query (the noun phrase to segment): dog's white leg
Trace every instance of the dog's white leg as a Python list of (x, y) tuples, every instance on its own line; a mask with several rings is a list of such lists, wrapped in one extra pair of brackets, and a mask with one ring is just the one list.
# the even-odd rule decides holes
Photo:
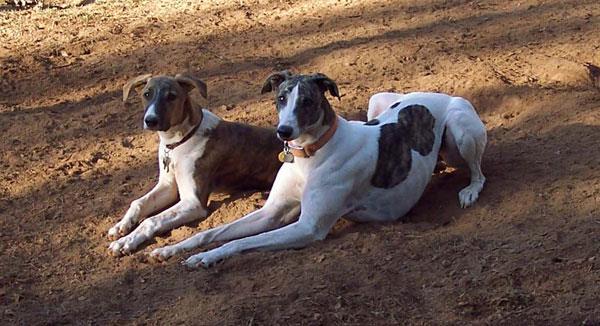
[(457, 144), (460, 154), (467, 163), (470, 170), (470, 184), (459, 192), (459, 200), (461, 207), (465, 208), (471, 206), (478, 198), (479, 194), (483, 188), (486, 179), (481, 170), (481, 162), (483, 151), (485, 145), (481, 146), (479, 141), (478, 143), (471, 135), (465, 135), (462, 140)]
[(156, 234), (170, 230), (195, 220), (204, 218), (208, 215), (206, 209), (197, 201), (183, 200), (166, 210), (141, 222), (139, 226), (131, 233), (111, 243), (109, 247), (113, 254), (117, 255), (130, 253), (134, 250), (142, 243), (150, 239)]
[(298, 248), (304, 247), (310, 243), (315, 241), (324, 239), (327, 234), (328, 229), (324, 232), (322, 232), (314, 226), (299, 221), (275, 230), (237, 240), (232, 241), (218, 248), (189, 257), (183, 264), (191, 268), (196, 268), (201, 265), (207, 267), (215, 263), (220, 260), (244, 251), (253, 249), (262, 250), (276, 250)]
[(182, 252), (187, 251), (218, 241), (228, 241), (254, 235), (271, 230), (287, 223), (298, 216), (299, 212), (299, 205), (290, 207), (285, 211), (266, 206), (247, 215), (240, 219), (228, 224), (204, 231), (176, 244), (155, 249), (149, 255), (162, 260)]
[(295, 186), (296, 183), (290, 171), (285, 171), (291, 167), (285, 166), (280, 172), (273, 186), (268, 199), (263, 207), (231, 223), (201, 232), (185, 240), (173, 245), (167, 246), (153, 250), (150, 255), (155, 258), (162, 259), (166, 259), (178, 253), (191, 250), (208, 244), (217, 241), (228, 241), (262, 233), (289, 223), (298, 217), (300, 210), (299, 194), (298, 187)]
[(190, 268), (196, 268), (201, 265), (207, 267), (221, 260), (244, 251), (253, 249), (262, 250), (277, 250), (284, 249), (301, 248), (312, 242), (323, 239), (327, 233), (323, 235), (316, 232), (314, 228), (300, 222), (296, 222), (278, 229), (253, 236), (229, 242), (218, 248), (192, 256), (183, 263)]
[(375, 94), (370, 97), (368, 106), (367, 119), (371, 120), (378, 117), (382, 113), (388, 109), (391, 105), (400, 100), (403, 94), (393, 93), (388, 93), (384, 92)]
[(465, 162), (470, 171), (470, 184), (459, 192), (459, 202), (462, 208), (470, 207), (478, 198), (479, 194), (484, 186), (486, 179), (481, 170), (481, 163), (487, 140), (487, 136), (485, 127), (469, 103), (463, 103), (461, 107), (449, 112), (446, 124), (446, 131), (452, 139), (447, 143), (453, 143), (450, 150), (457, 150), (459, 155)]
[(324, 239), (333, 225), (344, 213), (342, 209), (348, 193), (352, 190), (350, 181), (333, 176), (330, 180), (340, 180), (338, 184), (326, 183), (319, 181), (314, 185), (307, 185), (302, 200), (301, 214), (298, 221), (278, 229), (233, 241), (215, 249), (192, 256), (183, 263), (192, 269), (201, 265), (207, 267), (224, 258), (249, 250), (278, 250), (304, 247), (312, 242)]
[(163, 209), (177, 200), (177, 186), (174, 178), (169, 175), (164, 175), (153, 189), (145, 195), (138, 199), (133, 201), (123, 218), (108, 231), (108, 236), (114, 238), (120, 235), (122, 236), (130, 232), (134, 225), (147, 216), (152, 213)]

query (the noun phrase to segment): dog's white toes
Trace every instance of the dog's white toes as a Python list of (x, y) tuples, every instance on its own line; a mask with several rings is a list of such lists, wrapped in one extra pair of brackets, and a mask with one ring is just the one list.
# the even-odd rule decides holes
[(109, 229), (108, 234), (109, 238), (114, 238), (128, 234), (131, 230), (132, 226), (132, 223), (125, 221), (122, 220)]
[(125, 237), (119, 238), (120, 239), (114, 241), (109, 245), (109, 249), (112, 251), (113, 255), (119, 256), (126, 255), (132, 253), (132, 251), (136, 249), (136, 245), (134, 242), (135, 239), (130, 235)]
[(190, 257), (186, 260), (182, 262), (182, 264), (189, 268), (194, 269), (201, 267), (207, 268), (213, 265), (219, 260), (219, 258), (214, 256), (215, 255), (210, 254), (210, 252), (204, 252), (206, 253), (202, 253), (194, 255)]
[(182, 265), (186, 266), (186, 267), (191, 269), (195, 269), (201, 266), (202, 260), (202, 259), (193, 256), (189, 258), (183, 261), (182, 260)]
[(167, 259), (171, 257), (180, 252), (176, 247), (172, 246), (165, 246), (165, 247), (154, 249), (150, 254), (151, 257), (162, 261)]
[(127, 234), (131, 231), (133, 225), (131, 224), (133, 223), (125, 222), (119, 226), (118, 231), (119, 235), (123, 236)]
[(117, 240), (118, 241), (114, 241), (109, 245), (109, 249), (112, 254), (116, 256), (121, 256), (122, 254), (121, 250), (122, 248), (122, 244)]
[(130, 254), (134, 249), (129, 241), (126, 241), (121, 250), (122, 253), (125, 254)]
[(108, 233), (108, 237), (111, 238), (116, 238), (118, 235), (118, 228), (115, 226), (113, 226), (113, 227), (109, 229)]
[(474, 204), (474, 203), (478, 198), (478, 191), (475, 190), (477, 189), (472, 189), (471, 187), (467, 187), (465, 188), (459, 192), (459, 201), (461, 208), (466, 208)]

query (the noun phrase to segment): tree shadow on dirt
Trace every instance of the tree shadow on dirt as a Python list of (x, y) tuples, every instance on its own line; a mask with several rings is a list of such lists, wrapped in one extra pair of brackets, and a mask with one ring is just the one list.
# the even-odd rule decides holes
[[(470, 53), (471, 49), (487, 49), (491, 54), (499, 49), (506, 51), (533, 43), (537, 44), (569, 39), (569, 35), (593, 30), (594, 23), (585, 23), (577, 19), (555, 23), (546, 23), (542, 26), (546, 32), (536, 31), (537, 26), (518, 26), (522, 20), (533, 14), (541, 14), (571, 6), (585, 6), (595, 1), (580, 1), (556, 2), (528, 8), (523, 8), (509, 12), (497, 12), (476, 16), (470, 16), (450, 22), (442, 19), (421, 26), (385, 31), (377, 35), (346, 40), (332, 41), (319, 46), (307, 48), (286, 56), (243, 57), (235, 60), (211, 60), (207, 66), (192, 68), (200, 77), (208, 79), (229, 74), (240, 75), (247, 72), (265, 69), (278, 69), (304, 65), (317, 58), (327, 56), (333, 52), (365, 45), (389, 44), (400, 44), (404, 41), (411, 39), (410, 43), (419, 42), (410, 38), (432, 35), (446, 35), (462, 31), (466, 25), (475, 23), (481, 30), (482, 35), (475, 39), (465, 39), (445, 45), (445, 51), (449, 52)], [(209, 46), (198, 40), (170, 43), (165, 45), (141, 47), (124, 56), (108, 56), (94, 63), (51, 70), (52, 75), (68, 87), (87, 87), (97, 80), (114, 78), (113, 71), (119, 71), (122, 76), (143, 72), (137, 70), (135, 63), (140, 59), (150, 63), (144, 72), (152, 72), (154, 64), (161, 62), (166, 55), (177, 55), (187, 58), (186, 62), (194, 62), (193, 57), (203, 53), (202, 49), (209, 47), (209, 51), (216, 51), (220, 48), (227, 48), (227, 44), (235, 43), (241, 36), (235, 33), (211, 41)], [(310, 24), (301, 24), (302, 17), (297, 20), (288, 22), (296, 27), (292, 29), (265, 31), (261, 29), (251, 30), (246, 33), (257, 37), (251, 41), (260, 43), (263, 38), (284, 37), (292, 40), (307, 36), (322, 33), (321, 27)], [(26, 86), (15, 94), (7, 94), (8, 98), (0, 98), (0, 101), (14, 103), (25, 96), (31, 98), (32, 93), (38, 96), (56, 96), (51, 87), (41, 87), (37, 81), (42, 79), (34, 73), (28, 81), (22, 79), (18, 84)], [(384, 19), (394, 15), (403, 13), (404, 8), (382, 8), (372, 6), (364, 11), (359, 20), (368, 21)], [(344, 21), (345, 13), (341, 11), (322, 19), (322, 23), (334, 30)], [(515, 37), (503, 35), (485, 35), (485, 29), (499, 25), (514, 26), (506, 31)], [(416, 13), (426, 10), (435, 10), (435, 5), (418, 8)], [(174, 62), (173, 73), (190, 68), (177, 67), (178, 63)], [(428, 40), (423, 40), (420, 46), (438, 46), (427, 44)], [(450, 6), (459, 6), (462, 2), (453, 2)], [(249, 99), (243, 95), (240, 100)], [(223, 102), (217, 101), (214, 105), (219, 105)]]

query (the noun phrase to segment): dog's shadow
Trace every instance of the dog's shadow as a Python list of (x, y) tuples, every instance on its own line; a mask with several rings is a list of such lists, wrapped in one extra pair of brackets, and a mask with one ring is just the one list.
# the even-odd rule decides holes
[[(215, 211), (219, 210), (222, 206), (226, 206), (238, 200), (243, 199), (248, 199), (258, 194), (261, 198), (266, 200), (269, 194), (269, 191), (263, 190), (249, 190), (245, 191), (241, 191), (232, 193), (221, 193), (211, 194), (211, 196), (208, 205), (208, 216), (212, 215)], [(196, 223), (200, 225), (200, 222)]]
[[(445, 226), (459, 219), (464, 214), (465, 209), (460, 207), (458, 194), (460, 190), (469, 185), (470, 179), (470, 174), (468, 169), (453, 169), (449, 168), (433, 175), (431, 180), (417, 204), (404, 216), (399, 220), (406, 223), (428, 223), (439, 226)], [(478, 205), (480, 199), (473, 204)]]

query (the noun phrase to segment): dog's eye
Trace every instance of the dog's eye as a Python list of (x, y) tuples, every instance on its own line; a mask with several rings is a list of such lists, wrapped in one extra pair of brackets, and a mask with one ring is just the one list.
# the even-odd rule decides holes
[(285, 102), (285, 96), (279, 96), (277, 100), (279, 100), (277, 101), (281, 103)]
[(151, 94), (151, 92), (149, 91), (147, 91), (143, 93), (143, 96), (146, 98), (150, 98)]
[(173, 93), (168, 93), (166, 97), (167, 101), (172, 101), (176, 99), (176, 95)]

